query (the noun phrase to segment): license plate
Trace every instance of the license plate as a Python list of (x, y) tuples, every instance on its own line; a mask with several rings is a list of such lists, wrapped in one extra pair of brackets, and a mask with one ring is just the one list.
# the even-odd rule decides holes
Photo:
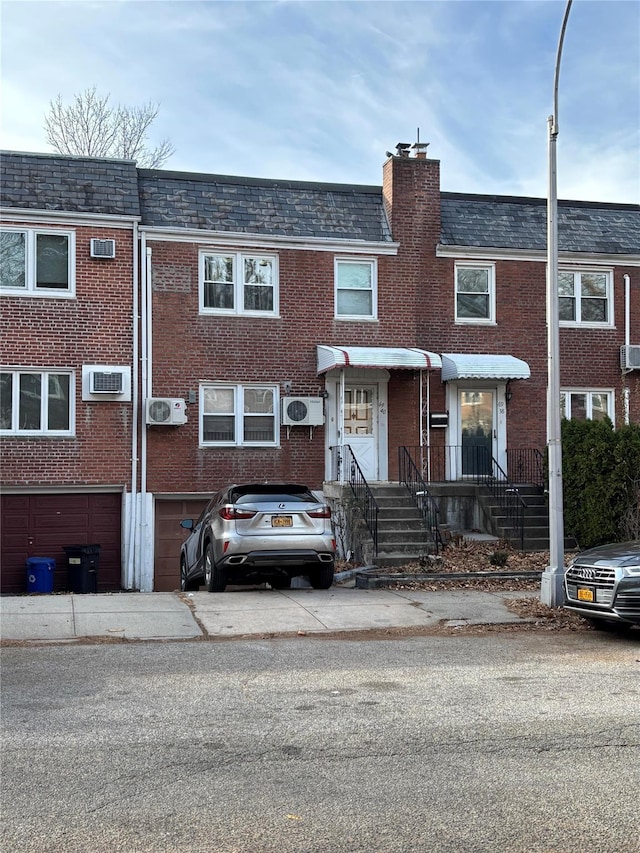
[(271, 521), (272, 527), (282, 528), (283, 527), (292, 527), (292, 516), (279, 515), (277, 516), (272, 516)]
[(578, 600), (588, 602), (594, 602), (594, 593), (592, 589), (588, 588), (578, 588), (577, 592), (577, 596)]

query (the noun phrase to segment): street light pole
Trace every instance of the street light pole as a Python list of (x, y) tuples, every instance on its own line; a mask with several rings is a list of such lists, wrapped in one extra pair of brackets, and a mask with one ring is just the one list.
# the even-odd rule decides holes
[(556, 145), (558, 133), (558, 91), (560, 64), (564, 37), (572, 0), (567, 0), (555, 63), (553, 114), (548, 119), (548, 185), (547, 218), (547, 312), (548, 347), (547, 432), (549, 495), (550, 563), (542, 574), (541, 601), (551, 607), (559, 607), (563, 604), (564, 546), (563, 492), (560, 402), (559, 335), (558, 259), (557, 184), (557, 158)]

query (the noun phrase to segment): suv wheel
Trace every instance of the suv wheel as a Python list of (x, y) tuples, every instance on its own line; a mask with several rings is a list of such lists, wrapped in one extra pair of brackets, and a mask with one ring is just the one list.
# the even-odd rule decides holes
[(205, 552), (204, 570), (205, 586), (209, 592), (224, 592), (227, 584), (226, 572), (215, 564), (213, 552), (213, 545), (209, 543)]
[(334, 570), (334, 566), (332, 562), (327, 564), (323, 564), (309, 572), (308, 578), (311, 585), (314, 589), (328, 589), (333, 585)]

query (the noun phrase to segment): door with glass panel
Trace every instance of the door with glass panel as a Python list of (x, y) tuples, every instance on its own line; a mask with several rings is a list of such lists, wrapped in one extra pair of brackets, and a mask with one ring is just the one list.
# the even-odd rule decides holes
[[(365, 479), (371, 481), (378, 479), (377, 424), (377, 387), (373, 385), (345, 385), (344, 397), (343, 430), (344, 443), (349, 445)], [(345, 471), (343, 476), (348, 477), (350, 472)]]
[(495, 455), (495, 441), (496, 437), (495, 420), (495, 392), (491, 390), (460, 390), (458, 398), (460, 430), (460, 469), (463, 477), (483, 477), (491, 474), (492, 467), (491, 460)]

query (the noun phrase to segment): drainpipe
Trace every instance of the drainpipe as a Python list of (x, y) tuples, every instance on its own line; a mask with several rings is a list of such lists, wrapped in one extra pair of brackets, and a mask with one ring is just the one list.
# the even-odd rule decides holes
[(130, 495), (128, 539), (125, 566), (124, 589), (134, 589), (135, 567), (135, 545), (137, 514), (137, 496), (138, 426), (140, 409), (138, 391), (139, 387), (138, 372), (139, 350), (139, 305), (138, 286), (139, 264), (139, 239), (138, 224), (134, 221), (132, 233), (133, 247), (132, 318), (132, 432), (131, 455), (131, 484)]
[(137, 565), (138, 571), (138, 589), (142, 592), (152, 591), (154, 583), (147, 578), (148, 540), (148, 533), (149, 525), (147, 503), (147, 442), (148, 430), (146, 426), (146, 399), (152, 395), (151, 344), (151, 249), (146, 246), (146, 236), (143, 232), (141, 250), (143, 260), (143, 279), (141, 287), (142, 311), (141, 333), (142, 337), (141, 345), (142, 353), (142, 398), (144, 402), (145, 422), (142, 430), (141, 441), (140, 500), (139, 549)]
[[(623, 277), (625, 286), (625, 345), (628, 347), (630, 343), (630, 276), (626, 273)], [(630, 421), (630, 390), (625, 381), (625, 386), (623, 392), (623, 399), (624, 421), (625, 425), (629, 425)]]

